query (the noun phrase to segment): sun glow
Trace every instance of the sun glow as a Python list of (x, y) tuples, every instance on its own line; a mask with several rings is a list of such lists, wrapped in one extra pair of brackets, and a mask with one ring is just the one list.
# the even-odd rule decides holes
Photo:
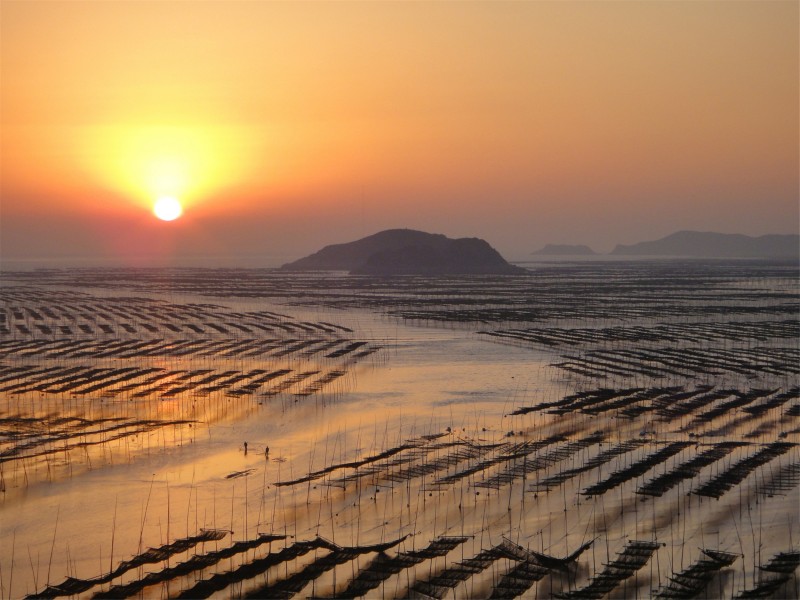
[(172, 221), (180, 217), (183, 211), (181, 204), (176, 198), (168, 196), (162, 196), (154, 203), (153, 212), (156, 217), (164, 221)]
[(233, 132), (227, 129), (208, 126), (172, 125), (140, 126), (133, 123), (129, 124), (96, 128), (90, 145), (91, 170), (104, 179), (109, 188), (117, 190), (144, 208), (152, 208), (152, 198), (179, 198), (183, 208), (205, 202), (240, 179), (241, 160), (237, 164), (232, 158), (236, 146)]

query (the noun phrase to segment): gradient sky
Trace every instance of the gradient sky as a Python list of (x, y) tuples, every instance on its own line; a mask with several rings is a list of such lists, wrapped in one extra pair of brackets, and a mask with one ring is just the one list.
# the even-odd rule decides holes
[[(800, 93), (800, 5), (797, 1), (439, 2), (103, 2), (2, 1), (0, 5), (0, 247), (3, 259), (94, 256), (136, 265), (141, 254), (170, 258), (191, 256), (262, 257), (264, 265), (296, 258), (329, 243), (349, 241), (387, 228), (408, 227), (460, 237), (483, 237), (510, 259), (520, 259), (547, 243), (586, 243), (600, 251), (689, 229), (751, 234), (794, 233), (799, 231)], [(150, 211), (154, 199), (167, 193), (182, 200), (186, 216), (172, 223), (157, 222)]]

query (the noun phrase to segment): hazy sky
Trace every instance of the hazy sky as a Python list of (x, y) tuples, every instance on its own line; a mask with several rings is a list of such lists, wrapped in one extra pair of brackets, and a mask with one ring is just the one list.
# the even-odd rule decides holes
[[(0, 225), (2, 258), (93, 255), (134, 263), (135, 255), (259, 255), (292, 259), (330, 243), (348, 241), (386, 228), (407, 227), (459, 237), (483, 237), (509, 258), (521, 258), (547, 243), (586, 243), (601, 251), (687, 229), (758, 234), (798, 232), (800, 2), (795, 1), (437, 2), (304, 2), (2, 1), (0, 11)], [(163, 194), (182, 200), (186, 216), (170, 224), (152, 217), (152, 202)]]

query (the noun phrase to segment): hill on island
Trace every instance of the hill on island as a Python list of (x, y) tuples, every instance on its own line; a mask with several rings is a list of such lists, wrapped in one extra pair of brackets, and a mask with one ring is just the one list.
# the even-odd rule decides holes
[(484, 240), (476, 238), (451, 239), (441, 234), (434, 234), (406, 229), (394, 229), (380, 232), (353, 242), (326, 246), (313, 254), (282, 266), (283, 270), (345, 270), (356, 274), (387, 275), (500, 274), (523, 274), (528, 270), (510, 264)]
[(547, 244), (541, 249), (531, 254), (536, 255), (544, 255), (553, 256), (562, 255), (581, 256), (596, 255), (596, 252), (588, 246), (584, 245)]
[(800, 258), (800, 235), (766, 235), (758, 237), (752, 237), (740, 234), (726, 234), (709, 232), (681, 231), (658, 240), (638, 243), (631, 245), (618, 245), (610, 254), (615, 255), (635, 255), (668, 256), (702, 258)]

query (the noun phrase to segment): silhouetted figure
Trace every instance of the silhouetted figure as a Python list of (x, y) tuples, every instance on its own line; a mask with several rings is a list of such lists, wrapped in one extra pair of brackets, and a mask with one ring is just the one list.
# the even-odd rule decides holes
[(269, 446), (266, 446), (265, 449), (265, 457), (268, 457), (269, 453)]
[(244, 450), (244, 454), (247, 455), (248, 447), (248, 445), (246, 441), (243, 444)]

